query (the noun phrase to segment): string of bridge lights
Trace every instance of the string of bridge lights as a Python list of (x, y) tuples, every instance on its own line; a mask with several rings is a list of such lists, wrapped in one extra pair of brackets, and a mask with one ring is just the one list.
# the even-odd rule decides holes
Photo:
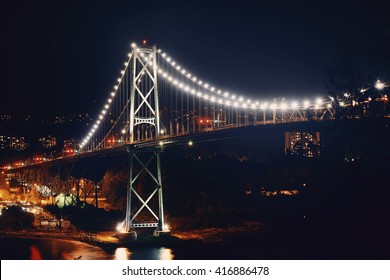
[[(314, 103), (308, 100), (304, 100), (301, 104), (296, 101), (289, 103), (283, 100), (278, 105), (275, 101), (271, 102), (264, 101), (262, 102), (256, 101), (254, 102), (251, 100), (238, 95), (229, 93), (229, 91), (224, 91), (213, 86), (210, 86), (209, 83), (202, 81), (178, 64), (170, 57), (159, 48), (158, 52), (165, 61), (187, 79), (203, 88), (205, 90), (215, 95), (218, 95), (218, 97), (208, 95), (208, 94), (197, 90), (179, 81), (159, 67), (157, 67), (158, 72), (162, 77), (175, 86), (183, 90), (206, 100), (210, 100), (212, 102), (216, 102), (224, 105), (238, 107), (238, 108), (267, 109), (275, 110), (279, 109), (283, 110), (290, 109), (307, 109), (312, 106), (315, 109), (323, 108), (324, 103), (327, 108), (332, 108), (331, 101), (325, 102), (321, 98), (317, 98)], [(140, 57), (145, 57), (142, 52)], [(148, 62), (147, 57), (145, 62)]]
[[(175, 61), (160, 49), (156, 52), (160, 54), (162, 58), (182, 75), (205, 90), (217, 96), (210, 96), (209, 94), (196, 90), (196, 89), (182, 83), (166, 72), (161, 68), (157, 66), (157, 70), (160, 75), (169, 82), (180, 89), (204, 99), (224, 105), (240, 108), (264, 109), (278, 110), (276, 109), (286, 110), (290, 108), (295, 110), (302, 109), (307, 109), (314, 103), (307, 100), (300, 104), (296, 101), (292, 101), (290, 105), (283, 100), (279, 105), (275, 101), (271, 102), (264, 102), (260, 103), (259, 101), (252, 102), (252, 99), (246, 99), (242, 96), (238, 96), (209, 85), (209, 83), (202, 81), (175, 62)], [(108, 111), (109, 108), (119, 89), (119, 86), (122, 81), (134, 52), (133, 50), (132, 52), (128, 53), (128, 60), (124, 62), (124, 69), (120, 71), (120, 75), (110, 94), (108, 99), (97, 119), (90, 130), (87, 135), (82, 141), (79, 146), (81, 150), (90, 140), (95, 133)], [(131, 48), (136, 50), (145, 61), (146, 64), (153, 66), (152, 54), (147, 57), (143, 52), (142, 53), (135, 43), (131, 43)], [(314, 104), (314, 109), (320, 109), (324, 102), (321, 98), (317, 98)], [(326, 107), (329, 108), (332, 106), (330, 102), (326, 102)]]
[(117, 84), (114, 85), (113, 89), (114, 90), (110, 92), (109, 97), (101, 112), (98, 116), (98, 118), (92, 127), (87, 135), (82, 141), (79, 146), (81, 150), (85, 145), (86, 145), (95, 133), (108, 111), (113, 100), (117, 94), (119, 90), (119, 86), (122, 81), (131, 60), (133, 52), (129, 52), (131, 53), (128, 53), (128, 60), (124, 62), (124, 69), (120, 71), (120, 75), (117, 80)]

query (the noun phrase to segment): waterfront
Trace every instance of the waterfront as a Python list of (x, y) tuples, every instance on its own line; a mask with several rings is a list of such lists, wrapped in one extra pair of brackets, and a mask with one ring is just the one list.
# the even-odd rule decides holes
[(227, 236), (218, 241), (203, 241), (195, 239), (180, 240), (176, 242), (156, 243), (138, 241), (126, 246), (118, 244), (110, 247), (93, 246), (83, 242), (68, 239), (44, 238), (36, 238), (27, 236), (4, 236), (0, 238), (0, 260), (28, 260), (32, 259), (55, 260), (219, 260), (259, 260), (263, 259), (278, 260), (300, 260), (311, 259), (315, 260), (344, 259), (358, 260), (371, 259), (389, 259), (390, 243), (386, 242), (384, 236), (379, 235), (376, 240), (366, 233), (357, 231), (355, 235), (345, 235), (341, 233), (337, 236), (330, 236), (328, 233), (310, 230), (306, 231), (293, 225), (292, 226), (276, 229), (272, 232), (257, 231), (237, 233)]
[(96, 246), (94, 246), (78, 241), (55, 239), (42, 239), (5, 237), (0, 239), (0, 259), (21, 260), (37, 260), (41, 259), (46, 260), (127, 260), (129, 259), (138, 260), (136, 259), (145, 260), (149, 259), (154, 260), (169, 260), (174, 258), (171, 248), (159, 247), (138, 248), (130, 250), (123, 247), (119, 247), (110, 252), (108, 252)]

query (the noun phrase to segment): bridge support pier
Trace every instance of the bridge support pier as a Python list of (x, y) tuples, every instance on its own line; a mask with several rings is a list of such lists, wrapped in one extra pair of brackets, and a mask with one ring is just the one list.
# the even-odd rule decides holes
[(155, 150), (153, 151), (129, 151), (129, 175), (127, 193), (127, 198), (126, 217), (124, 225), (125, 232), (133, 232), (141, 228), (155, 228), (154, 235), (157, 236), (169, 234), (164, 222), (163, 191), (162, 185), (160, 157), (161, 150)]

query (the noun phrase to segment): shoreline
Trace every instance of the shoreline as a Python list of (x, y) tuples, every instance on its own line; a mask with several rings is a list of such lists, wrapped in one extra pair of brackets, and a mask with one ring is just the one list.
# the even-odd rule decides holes
[(181, 242), (221, 243), (226, 237), (237, 236), (246, 232), (256, 232), (263, 231), (265, 228), (264, 224), (255, 222), (248, 222), (238, 226), (232, 226), (225, 228), (207, 228), (194, 230), (180, 231), (175, 231), (169, 236), (160, 239), (152, 236), (146, 238), (142, 238), (128, 242), (122, 241), (113, 235), (117, 232), (111, 231), (104, 231), (88, 232), (80, 230), (67, 230), (51, 229), (45, 230), (33, 228), (20, 230), (10, 229), (0, 231), (0, 238), (48, 239), (74, 241), (82, 242), (89, 245), (98, 247), (108, 252), (121, 246), (126, 247), (130, 246), (134, 247), (143, 246), (173, 246)]
[(74, 235), (69, 232), (58, 232), (48, 231), (24, 230), (20, 231), (16, 230), (6, 230), (4, 231), (0, 231), (0, 238), (16, 238), (37, 239), (56, 239), (72, 241), (79, 241)]

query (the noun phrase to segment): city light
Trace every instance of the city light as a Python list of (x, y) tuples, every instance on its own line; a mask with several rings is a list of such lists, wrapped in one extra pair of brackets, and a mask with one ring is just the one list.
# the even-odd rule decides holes
[(165, 222), (164, 229), (162, 230), (169, 231), (170, 230), (170, 226), (166, 223)]
[(375, 84), (375, 88), (379, 90), (383, 90), (386, 86), (386, 84), (382, 82), (378, 79)]
[(125, 227), (125, 221), (122, 222), (117, 224), (116, 230), (121, 233), (125, 233), (126, 232)]

